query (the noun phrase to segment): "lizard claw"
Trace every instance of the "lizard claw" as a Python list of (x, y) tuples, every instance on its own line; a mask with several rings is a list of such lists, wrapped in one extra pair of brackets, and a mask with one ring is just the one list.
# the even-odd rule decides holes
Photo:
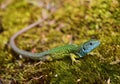
[(72, 66), (75, 62), (76, 63), (78, 62), (75, 60), (73, 61), (72, 59)]

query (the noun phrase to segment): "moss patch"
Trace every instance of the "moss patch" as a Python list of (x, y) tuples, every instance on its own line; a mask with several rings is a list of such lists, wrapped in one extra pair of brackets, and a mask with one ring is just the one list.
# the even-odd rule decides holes
[[(29, 84), (67, 84), (106, 84), (110, 81), (111, 84), (118, 84), (120, 81), (120, 63), (118, 63), (111, 65), (111, 63), (117, 61), (115, 60), (120, 60), (120, 22), (120, 6), (118, 0), (99, 0), (93, 1), (73, 0), (75, 1), (69, 0), (65, 1), (61, 0), (58, 2), (51, 2), (48, 4), (52, 4), (58, 7), (58, 8), (52, 16), (40, 26), (34, 28), (23, 34), (16, 39), (16, 43), (19, 48), (29, 51), (41, 52), (59, 46), (67, 44), (71, 41), (72, 36), (72, 42), (76, 44), (80, 44), (91, 38), (100, 39), (101, 43), (100, 47), (95, 50), (91, 53), (82, 58), (78, 59), (78, 63), (72, 65), (69, 57), (64, 58), (59, 60), (55, 60), (51, 62), (45, 62), (32, 60), (28, 58), (19, 58), (19, 55), (12, 51), (9, 45), (9, 38), (15, 33), (26, 26), (34, 22), (38, 19), (42, 17), (42, 11), (47, 9), (42, 7), (38, 7), (35, 5), (29, 3), (24, 0), (19, 1), (19, 0), (14, 1), (8, 5), (4, 10), (0, 8), (0, 15), (1, 19), (0, 23), (2, 26), (3, 31), (0, 34), (0, 81), (6, 83), (10, 82), (14, 83)], [(51, 13), (48, 11), (46, 12), (49, 14)]]

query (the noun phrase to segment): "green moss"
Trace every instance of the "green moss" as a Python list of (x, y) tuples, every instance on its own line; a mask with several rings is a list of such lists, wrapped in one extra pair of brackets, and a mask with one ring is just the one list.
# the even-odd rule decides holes
[(18, 0), (13, 2), (4, 10), (0, 10), (0, 15), (2, 19), (1, 23), (3, 26), (4, 31), (0, 35), (0, 49), (0, 77), (2, 81), (7, 83), (11, 81), (12, 82), (17, 82), (23, 84), (27, 84), (25, 83), (32, 84), (69, 84), (106, 84), (110, 80), (110, 84), (118, 84), (120, 80), (120, 72), (119, 63), (112, 65), (110, 63), (120, 59), (120, 27), (120, 21), (119, 14), (120, 16), (119, 1), (115, 0), (114, 1), (110, 0), (104, 1), (106, 0), (86, 1), (82, 1), (76, 0), (72, 1), (70, 0), (66, 1), (62, 4), (56, 2), (59, 6), (55, 13), (46, 21), (40, 27), (38, 26), (34, 28), (23, 34), (16, 39), (16, 43), (19, 48), (30, 51), (35, 50), (35, 52), (41, 52), (59, 46), (67, 44), (71, 41), (70, 36), (74, 37), (73, 38), (73, 43), (80, 44), (91, 38), (100, 39), (101, 43), (100, 47), (88, 55), (82, 58), (78, 59), (78, 63), (72, 65), (69, 56), (59, 60), (55, 60), (51, 62), (45, 62), (32, 60), (28, 58), (19, 58), (19, 55), (12, 51), (9, 45), (9, 38), (15, 33), (26, 26), (34, 22), (41, 17), (41, 12), (43, 8), (36, 7), (28, 3), (24, 0)]

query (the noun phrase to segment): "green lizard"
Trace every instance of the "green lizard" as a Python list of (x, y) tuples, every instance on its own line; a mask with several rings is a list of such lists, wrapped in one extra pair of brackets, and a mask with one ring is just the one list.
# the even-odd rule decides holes
[(72, 61), (72, 63), (76, 62), (76, 59), (74, 58), (78, 57), (82, 57), (86, 55), (86, 54), (90, 52), (98, 46), (100, 45), (100, 41), (93, 39), (90, 40), (82, 44), (77, 46), (78, 45), (73, 44), (69, 44), (64, 46), (58, 47), (44, 52), (38, 53), (34, 53), (22, 50), (17, 47), (14, 41), (17, 37), (18, 36), (22, 34), (24, 32), (25, 32), (30, 29), (39, 24), (46, 19), (42, 19), (44, 20), (39, 20), (36, 22), (27, 27), (13, 35), (10, 40), (10, 45), (13, 50), (17, 53), (23, 56), (28, 57), (33, 59), (42, 60), (46, 60), (57, 59), (62, 58), (66, 56), (70, 56)]

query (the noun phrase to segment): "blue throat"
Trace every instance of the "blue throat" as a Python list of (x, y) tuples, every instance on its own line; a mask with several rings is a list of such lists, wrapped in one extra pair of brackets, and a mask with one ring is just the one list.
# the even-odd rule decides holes
[(82, 48), (81, 48), (79, 52), (76, 54), (79, 55), (81, 57), (85, 56), (87, 53), (84, 52)]

